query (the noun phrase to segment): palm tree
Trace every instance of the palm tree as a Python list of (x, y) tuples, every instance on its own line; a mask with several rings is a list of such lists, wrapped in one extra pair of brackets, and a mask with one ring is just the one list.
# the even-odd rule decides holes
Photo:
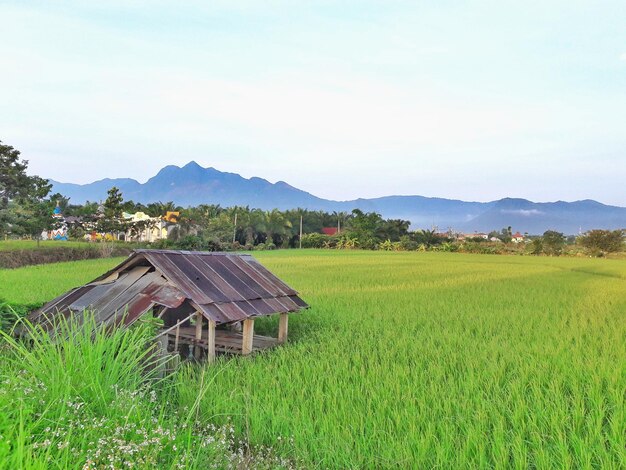
[(279, 245), (283, 237), (289, 233), (292, 227), (292, 224), (279, 209), (273, 209), (273, 210), (265, 212), (266, 226), (266, 232), (268, 241)]

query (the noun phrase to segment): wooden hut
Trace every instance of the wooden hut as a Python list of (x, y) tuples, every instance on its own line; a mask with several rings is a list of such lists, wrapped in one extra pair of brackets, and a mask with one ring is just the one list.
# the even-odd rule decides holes
[[(217, 353), (249, 354), (255, 350), (271, 347), (286, 341), (288, 329), (288, 315), (309, 307), (298, 294), (249, 255), (241, 254), (160, 250), (136, 250), (124, 262), (91, 282), (61, 295), (29, 315), (30, 322), (52, 329), (58, 317), (82, 316), (87, 310), (93, 312), (97, 324), (113, 327), (131, 324), (147, 313), (163, 319), (164, 325), (158, 336), (164, 348), (171, 352), (181, 352), (184, 356), (193, 354), (197, 359), (205, 357), (211, 362)], [(255, 317), (280, 314), (278, 334), (276, 338), (253, 334)], [(225, 327), (240, 322), (244, 325), (241, 332)]]

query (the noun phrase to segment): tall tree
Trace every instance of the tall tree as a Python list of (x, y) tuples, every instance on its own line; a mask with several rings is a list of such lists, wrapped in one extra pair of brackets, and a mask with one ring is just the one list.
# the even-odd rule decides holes
[(122, 216), (123, 210), (123, 197), (121, 192), (117, 187), (113, 187), (107, 191), (108, 196), (104, 204), (104, 213), (102, 218), (98, 222), (98, 229), (100, 232), (109, 233), (116, 235), (120, 232), (126, 231), (127, 225)]
[(549, 230), (543, 233), (542, 239), (542, 243), (544, 254), (550, 255), (559, 256), (562, 252), (565, 245), (566, 239), (563, 233), (551, 230)]
[(265, 216), (265, 220), (267, 239), (268, 243), (273, 243), (278, 246), (282, 244), (284, 237), (289, 235), (292, 224), (279, 209), (274, 209), (270, 211), (266, 211)]
[(44, 202), (51, 189), (51, 184), (46, 180), (37, 176), (27, 176), (28, 160), (20, 160), (20, 152), (9, 145), (4, 145), (0, 140), (0, 234), (6, 234), (10, 232), (21, 234), (38, 235), (44, 229), (48, 220), (38, 216), (43, 213), (43, 208), (38, 206)]

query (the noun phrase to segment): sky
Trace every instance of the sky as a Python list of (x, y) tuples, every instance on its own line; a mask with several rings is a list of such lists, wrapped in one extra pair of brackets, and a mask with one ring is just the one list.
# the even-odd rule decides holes
[(86, 183), (107, 177), (129, 177), (144, 182), (166, 164), (183, 165), (193, 159), (203, 166), (287, 183), (322, 197), (340, 200), (398, 194), (431, 196), (481, 201), (517, 196), (537, 201), (595, 199), (608, 204), (626, 205), (626, 1), (538, 1), (306, 1), (207, 1), (0, 2), (0, 141), (21, 150), (31, 173), (64, 182)]

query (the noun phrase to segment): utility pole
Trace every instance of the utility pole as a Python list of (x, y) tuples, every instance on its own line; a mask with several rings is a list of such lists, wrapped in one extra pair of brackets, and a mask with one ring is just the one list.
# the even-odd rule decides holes
[(302, 241), (303, 223), (303, 217), (301, 214), (300, 221), (300, 228), (299, 245), (300, 250), (302, 247)]
[(233, 246), (236, 240), (237, 222), (237, 213), (235, 213), (234, 222), (233, 239)]
[(338, 216), (337, 230), (337, 234), (339, 234), (341, 229), (340, 216)]

